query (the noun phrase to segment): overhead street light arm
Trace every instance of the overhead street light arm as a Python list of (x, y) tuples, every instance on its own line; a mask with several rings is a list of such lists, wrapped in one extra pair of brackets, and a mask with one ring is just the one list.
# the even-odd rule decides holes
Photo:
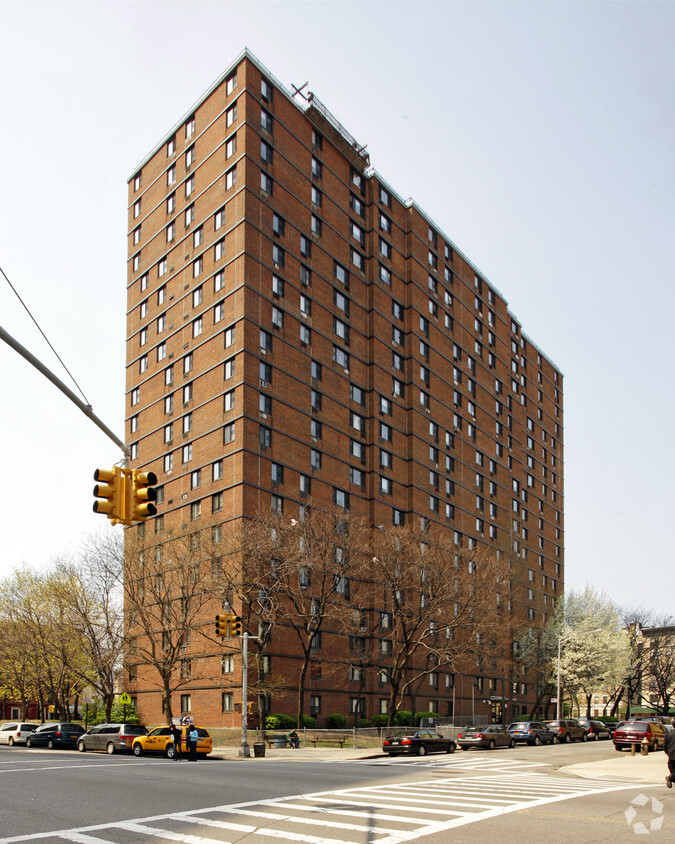
[(125, 443), (117, 437), (93, 411), (92, 407), (81, 401), (64, 383), (30, 352), (0, 326), (0, 338), (32, 365), (47, 378), (62, 392), (122, 450), (126, 457), (128, 457), (128, 449)]

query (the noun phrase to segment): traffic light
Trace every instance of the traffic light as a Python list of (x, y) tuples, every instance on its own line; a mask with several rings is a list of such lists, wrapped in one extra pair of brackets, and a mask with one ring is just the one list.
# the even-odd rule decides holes
[(157, 513), (157, 509), (154, 503), (157, 497), (157, 492), (154, 487), (157, 483), (157, 478), (154, 472), (144, 472), (137, 470), (133, 470), (132, 490), (131, 501), (131, 521), (145, 521), (149, 516), (153, 516)]
[(93, 504), (93, 512), (102, 513), (115, 523), (121, 518), (121, 500), (123, 481), (122, 470), (115, 466), (112, 470), (102, 469), (96, 469), (94, 473), (94, 481), (101, 481), (93, 488), (93, 495), (98, 499)]
[(230, 636), (233, 638), (241, 636), (242, 630), (242, 625), (241, 618), (233, 613), (230, 617)]
[(220, 613), (215, 616), (216, 630), (216, 636), (223, 638), (228, 638), (228, 630), (227, 632), (228, 622), (230, 617), (229, 614)]

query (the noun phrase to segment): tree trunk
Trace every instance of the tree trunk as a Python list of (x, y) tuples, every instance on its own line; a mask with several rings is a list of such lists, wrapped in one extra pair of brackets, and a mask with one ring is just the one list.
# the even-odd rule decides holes
[(306, 679), (306, 675), (309, 667), (311, 655), (311, 639), (310, 639), (306, 650), (305, 650), (299, 679), (298, 696), (297, 723), (297, 728), (301, 729), (303, 725), (304, 713), (304, 699)]

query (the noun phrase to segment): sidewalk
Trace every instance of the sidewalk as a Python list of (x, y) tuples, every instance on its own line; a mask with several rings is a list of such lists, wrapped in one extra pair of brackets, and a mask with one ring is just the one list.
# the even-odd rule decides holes
[[(265, 759), (282, 759), (286, 761), (348, 761), (369, 758), (382, 758), (383, 754), (378, 748), (326, 747), (319, 747), (315, 748), (310, 746), (297, 748), (270, 748), (265, 746)], [(215, 747), (211, 756), (228, 760), (240, 759), (239, 746), (227, 746), (223, 747)], [(257, 762), (264, 759), (255, 757), (252, 741), (249, 745), (251, 759)]]
[(666, 754), (661, 751), (656, 751), (643, 756), (638, 753), (634, 756), (627, 752), (617, 753), (615, 758), (601, 761), (571, 765), (560, 768), (561, 772), (591, 779), (626, 780), (661, 785), (665, 785), (665, 778), (668, 773), (667, 758)]

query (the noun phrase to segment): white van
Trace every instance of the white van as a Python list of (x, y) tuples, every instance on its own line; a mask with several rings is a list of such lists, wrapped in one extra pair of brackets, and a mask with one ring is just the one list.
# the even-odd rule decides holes
[(0, 745), (5, 744), (11, 746), (18, 744), (26, 744), (27, 737), (40, 726), (37, 724), (18, 722), (14, 721), (5, 723), (0, 726)]

